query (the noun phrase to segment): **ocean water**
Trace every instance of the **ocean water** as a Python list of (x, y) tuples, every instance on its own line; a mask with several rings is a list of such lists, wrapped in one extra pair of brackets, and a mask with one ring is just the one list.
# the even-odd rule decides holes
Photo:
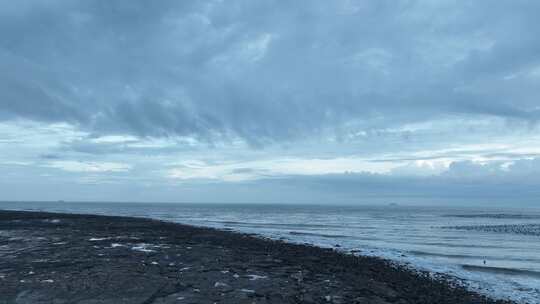
[(496, 298), (511, 299), (521, 303), (540, 303), (540, 209), (415, 207), (395, 206), (327, 206), (281, 205), (184, 204), (73, 203), (0, 202), (0, 209), (23, 210), (33, 210), (147, 217), (188, 224), (213, 227), (257, 234), (268, 237), (301, 243), (309, 243), (325, 247), (333, 247), (339, 244), (339, 249), (360, 254), (384, 257), (416, 269), (427, 270), (435, 274), (447, 274), (472, 289)]

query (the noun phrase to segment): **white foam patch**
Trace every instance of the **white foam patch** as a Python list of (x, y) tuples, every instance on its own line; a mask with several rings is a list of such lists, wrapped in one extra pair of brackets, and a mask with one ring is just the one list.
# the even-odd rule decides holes
[(255, 293), (255, 291), (250, 289), (240, 289), (241, 292), (248, 293)]
[(224, 287), (228, 287), (229, 285), (225, 283), (220, 282), (216, 282), (214, 285), (215, 288)]
[(59, 219), (46, 219), (42, 221), (44, 221), (44, 222), (56, 224), (60, 223), (62, 221)]
[(93, 242), (98, 241), (102, 241), (111, 239), (111, 237), (99, 238), (93, 238), (95, 237), (89, 239), (89, 241)]
[(142, 243), (132, 247), (131, 249), (137, 251), (149, 253), (151, 252), (155, 252), (155, 250), (151, 249), (148, 248), (151, 247), (155, 247), (155, 246), (151, 244)]
[(251, 275), (247, 275), (248, 279), (252, 281), (256, 280), (267, 279), (267, 276), (264, 276), (252, 274)]

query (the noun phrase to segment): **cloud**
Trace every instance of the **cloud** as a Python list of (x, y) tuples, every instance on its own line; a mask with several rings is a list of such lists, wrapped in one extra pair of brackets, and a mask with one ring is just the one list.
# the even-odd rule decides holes
[(263, 184), (277, 185), (296, 189), (296, 193), (302, 193), (311, 198), (317, 195), (334, 195), (332, 202), (365, 203), (373, 203), (391, 200), (402, 203), (411, 204), (435, 204), (439, 202), (448, 203), (457, 202), (463, 205), (469, 205), (480, 202), (495, 205), (503, 203), (518, 206), (528, 205), (534, 206), (540, 198), (540, 191), (537, 186), (540, 181), (540, 159), (518, 160), (510, 164), (505, 163), (493, 164), (482, 164), (470, 162), (457, 162), (450, 165), (447, 171), (437, 174), (426, 176), (419, 175), (413, 176), (405, 176), (389, 174), (359, 173), (336, 174), (297, 176), (284, 176), (280, 178), (259, 181)]
[[(540, 143), (540, 106), (540, 31), (536, 17), (540, 4), (533, 1), (476, 1), (472, 2), (388, 0), (376, 1), (337, 0), (333, 1), (189, 1), (23, 0), (14, 3), (0, 0), (0, 164), (9, 183), (48, 186), (55, 183), (113, 184), (131, 194), (135, 185), (163, 190), (171, 199), (188, 192), (194, 200), (215, 197), (232, 200), (241, 194), (248, 198), (280, 199), (272, 188), (294, 200), (327, 199), (338, 196), (346, 202), (362, 196), (391, 195), (464, 197), (510, 195), (512, 189), (528, 198), (537, 195), (527, 181), (536, 181)], [(82, 186), (73, 186), (73, 195), (95, 195)]]
[(90, 162), (72, 161), (52, 161), (46, 166), (53, 168), (57, 168), (65, 171), (72, 172), (89, 172), (93, 173), (106, 172), (127, 172), (132, 168), (131, 165), (122, 163), (102, 162)]
[(332, 174), (350, 172), (361, 172), (384, 173), (389, 172), (395, 165), (387, 163), (377, 162), (372, 162), (359, 158), (305, 159), (307, 158), (271, 158), (273, 159), (262, 160), (210, 163), (199, 161), (184, 161), (177, 164), (172, 164), (173, 168), (168, 171), (168, 177), (181, 180), (200, 179), (228, 181), (239, 181), (295, 175), (317, 175)]
[(136, 1), (93, 1), (24, 2), (20, 7), (2, 2), (0, 53), (1, 80), (0, 119), (19, 117), (35, 120), (72, 123), (89, 132), (157, 137), (190, 136), (204, 142), (227, 142), (240, 138), (255, 146), (298, 140), (305, 137), (373, 130), (432, 120), (456, 114), (463, 115), (473, 120), (485, 115), (535, 122), (540, 116), (536, 100), (539, 93), (537, 78), (517, 81), (503, 79), (507, 75), (536, 70), (539, 64), (540, 33), (535, 29), (537, 4), (529, 1), (513, 2), (503, 1), (495, 5), (482, 1), (471, 3), (440, 2), (436, 4), (419, 1), (383, 1), (363, 2), (351, 1), (282, 3), (275, 1), (229, 3), (216, 1), (162, 1), (158, 4)]

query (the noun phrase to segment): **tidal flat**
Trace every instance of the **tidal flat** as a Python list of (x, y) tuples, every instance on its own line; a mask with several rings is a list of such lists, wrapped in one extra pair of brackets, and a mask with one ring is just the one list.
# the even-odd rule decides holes
[(229, 303), (233, 304), (252, 303), (355, 303), (359, 304), (412, 303), (512, 303), (488, 298), (443, 279), (434, 278), (427, 273), (415, 272), (379, 258), (345, 254), (337, 250), (267, 239), (252, 235), (141, 218), (15, 211), (0, 211), (0, 303), (79, 303), (83, 304), (106, 303)]

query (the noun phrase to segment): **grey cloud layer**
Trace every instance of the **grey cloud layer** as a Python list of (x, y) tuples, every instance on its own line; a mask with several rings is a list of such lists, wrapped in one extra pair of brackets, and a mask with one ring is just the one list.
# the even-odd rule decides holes
[(372, 203), (378, 201), (420, 204), (425, 201), (431, 204), (438, 202), (448, 203), (455, 200), (462, 204), (468, 205), (480, 202), (489, 205), (504, 204), (514, 206), (536, 206), (540, 195), (540, 190), (537, 186), (540, 181), (540, 159), (519, 160), (504, 169), (499, 162), (483, 165), (467, 161), (452, 163), (448, 171), (440, 175), (411, 177), (363, 173), (322, 175), (316, 176), (292, 176), (274, 180), (268, 180), (261, 182), (288, 188), (293, 192), (304, 193), (308, 199), (316, 200), (317, 195), (321, 195), (330, 201), (338, 201), (351, 203), (364, 202)]
[(534, 123), (540, 118), (538, 99), (540, 92), (540, 33), (536, 13), (540, 8), (538, 1), (423, 2), (419, 1), (158, 1), (22, 1), (16, 5), (11, 1), (0, 1), (0, 119), (27, 118), (32, 120), (69, 122), (95, 134), (126, 133), (142, 136), (192, 136), (208, 142), (233, 140), (239, 137), (253, 144), (288, 141), (311, 135), (331, 134), (339, 136), (361, 130), (382, 129), (454, 115), (469, 117), (487, 115)]
[[(105, 179), (98, 175), (88, 175), (82, 181), (77, 173), (69, 172), (53, 177), (45, 178), (39, 177), (40, 169), (33, 167), (28, 167), (4, 181), (4, 199), (37, 200), (56, 200), (60, 198), (68, 200), (121, 201), (202, 202), (265, 203), (354, 203), (380, 203), (427, 204), (434, 205), (438, 203), (470, 205), (480, 204), (486, 206), (504, 205), (537, 207), (540, 196), (539, 182), (540, 158), (528, 160), (521, 160), (504, 169), (498, 164), (481, 165), (470, 162), (457, 162), (452, 165), (449, 171), (441, 175), (425, 177), (409, 177), (363, 173), (287, 176), (249, 181), (230, 183), (214, 182), (209, 184), (203, 182), (169, 183), (151, 178), (146, 180), (132, 179), (131, 173), (123, 172), (109, 173)], [(27, 186), (30, 181), (34, 190), (29, 192)], [(60, 184), (71, 191), (58, 190)], [(251, 171), (245, 167), (242, 172)], [(140, 173), (148, 174), (148, 170)]]

